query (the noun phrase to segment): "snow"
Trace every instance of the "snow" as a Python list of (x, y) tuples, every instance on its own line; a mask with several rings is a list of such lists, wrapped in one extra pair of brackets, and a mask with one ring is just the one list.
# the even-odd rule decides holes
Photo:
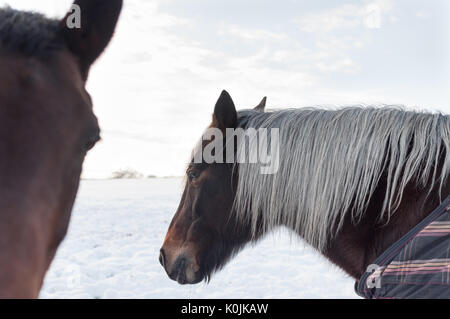
[(46, 277), (40, 297), (45, 298), (262, 298), (358, 298), (353, 289), (354, 281), (320, 255), (285, 230), (269, 235), (256, 245), (247, 247), (220, 272), (214, 275), (209, 284), (203, 284), (182, 286), (169, 279), (158, 261), (159, 251), (171, 219), (178, 205), (182, 188), (182, 179), (166, 179), (136, 180), (82, 180), (73, 213), (68, 235), (61, 245)]

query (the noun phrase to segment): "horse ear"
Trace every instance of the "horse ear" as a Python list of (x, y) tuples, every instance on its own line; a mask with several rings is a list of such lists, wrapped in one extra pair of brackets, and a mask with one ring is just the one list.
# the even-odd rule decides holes
[(226, 128), (235, 128), (237, 124), (237, 112), (233, 101), (231, 97), (225, 89), (221, 94), (215, 106), (213, 118), (216, 126), (224, 131)]
[(101, 54), (109, 43), (114, 33), (115, 28), (122, 8), (123, 0), (76, 0), (72, 6), (71, 10), (61, 22), (67, 45), (73, 54), (78, 57), (82, 74), (86, 79), (90, 67)]
[(260, 112), (264, 112), (265, 110), (267, 98), (268, 97), (264, 97), (258, 106), (255, 107), (254, 110)]

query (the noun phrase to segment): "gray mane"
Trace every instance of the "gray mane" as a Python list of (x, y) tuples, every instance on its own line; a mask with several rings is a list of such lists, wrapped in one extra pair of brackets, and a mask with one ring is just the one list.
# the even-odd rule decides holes
[(279, 170), (275, 175), (260, 175), (259, 164), (238, 164), (238, 174), (237, 191), (234, 206), (239, 219), (250, 219), (254, 232), (261, 224), (265, 231), (282, 224), (292, 228), (314, 247), (322, 251), (340, 229), (345, 218), (350, 214), (352, 221), (356, 223), (363, 217), (368, 204), (381, 178), (386, 178), (387, 186), (382, 210), (378, 220), (388, 220), (400, 203), (405, 186), (411, 181), (421, 186), (438, 183), (441, 189), (450, 171), (450, 115), (406, 111), (398, 107), (367, 108), (357, 107), (349, 107), (339, 110), (328, 110), (311, 108), (283, 110), (265, 113), (250, 111), (239, 111), (239, 123), (242, 128), (279, 128), (280, 139)]

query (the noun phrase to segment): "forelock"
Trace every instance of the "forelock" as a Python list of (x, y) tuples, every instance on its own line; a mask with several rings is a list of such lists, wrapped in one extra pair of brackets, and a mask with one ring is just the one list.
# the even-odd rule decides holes
[(46, 57), (63, 48), (65, 44), (59, 20), (51, 19), (47, 18), (43, 15), (38, 13), (23, 11), (19, 11), (6, 7), (0, 9), (0, 48), (8, 52), (33, 57)]

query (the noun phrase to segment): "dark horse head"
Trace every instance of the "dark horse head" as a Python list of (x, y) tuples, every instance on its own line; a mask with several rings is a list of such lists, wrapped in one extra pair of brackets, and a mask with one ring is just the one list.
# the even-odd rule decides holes
[[(208, 280), (213, 272), (220, 269), (236, 252), (252, 239), (250, 225), (237, 221), (232, 211), (236, 183), (235, 166), (224, 161), (210, 162), (192, 160), (186, 172), (187, 178), (186, 184), (179, 207), (171, 223), (162, 248), (160, 252), (160, 261), (171, 279), (175, 280), (182, 284), (194, 284), (204, 280)], [(238, 116), (231, 96), (224, 90), (216, 104), (210, 128), (217, 129), (225, 134), (227, 128), (236, 128), (238, 124)], [(255, 112), (264, 111), (266, 99), (265, 97), (260, 104), (255, 108)], [(212, 140), (201, 142), (201, 153)], [(226, 156), (225, 151), (222, 156)]]
[(23, 12), (7, 8), (0, 9), (0, 250), (0, 297), (38, 297), (44, 276), (55, 254), (57, 247), (65, 236), (78, 186), (84, 157), (99, 139), (100, 129), (92, 108), (92, 101), (85, 87), (90, 66), (100, 55), (111, 39), (122, 7), (122, 0), (77, 0), (68, 15), (60, 21), (48, 19), (37, 13)]

